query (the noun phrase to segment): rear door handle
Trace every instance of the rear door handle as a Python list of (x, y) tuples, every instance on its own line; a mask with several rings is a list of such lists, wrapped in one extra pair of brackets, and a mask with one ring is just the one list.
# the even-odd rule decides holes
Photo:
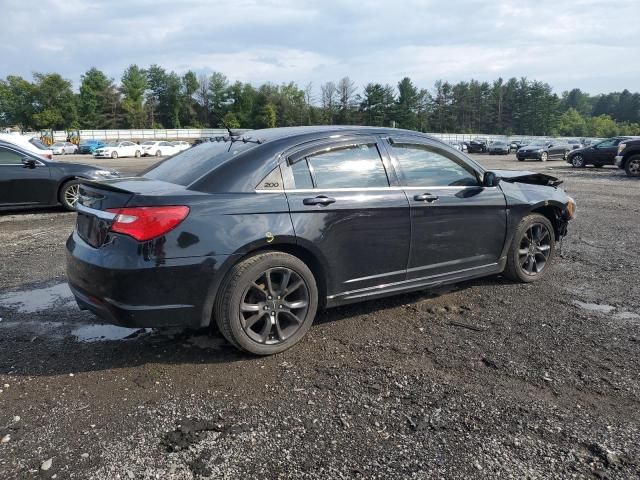
[(336, 202), (336, 198), (328, 197), (323, 195), (319, 195), (319, 196), (312, 198), (307, 198), (303, 199), (303, 204), (306, 205), (328, 205)]
[(430, 203), (436, 201), (439, 197), (436, 195), (428, 193), (423, 193), (425, 194), (420, 194), (416, 195), (413, 197), (415, 201), (425, 201)]

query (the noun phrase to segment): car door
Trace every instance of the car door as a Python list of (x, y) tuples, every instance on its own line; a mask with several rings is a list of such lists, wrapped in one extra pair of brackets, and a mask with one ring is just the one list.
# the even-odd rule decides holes
[(397, 185), (397, 180), (386, 156), (382, 157), (375, 137), (359, 137), (354, 139), (326, 140), (291, 154), (283, 166), (283, 176), (293, 224), (298, 243), (314, 252), (326, 262), (327, 294), (329, 300), (354, 298), (375, 294), (376, 287), (404, 281), (410, 244), (410, 226), (409, 207), (405, 194)]
[(506, 236), (506, 201), (500, 187), (482, 187), (480, 180), (482, 172), (463, 157), (433, 142), (412, 137), (394, 137), (388, 143), (388, 148), (410, 204), (411, 228), (411, 247), (407, 270), (407, 279), (435, 277), (451, 274), (465, 275), (492, 269), (499, 262)]
[[(0, 146), (0, 206), (37, 205), (48, 204), (55, 199), (55, 183), (51, 179), (50, 168), (42, 161), (6, 146)], [(26, 168), (21, 161), (24, 157), (35, 161), (35, 168)]]
[(614, 159), (617, 154), (618, 145), (623, 139), (615, 138), (611, 138), (595, 145), (593, 151), (592, 156), (591, 154), (593, 163), (600, 164), (608, 164), (613, 163)]

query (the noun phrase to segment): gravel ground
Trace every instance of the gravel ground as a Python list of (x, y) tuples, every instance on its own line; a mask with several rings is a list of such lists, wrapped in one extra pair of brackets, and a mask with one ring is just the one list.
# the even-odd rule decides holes
[[(640, 478), (640, 299), (638, 295), (640, 231), (640, 184), (614, 168), (573, 170), (563, 162), (516, 162), (514, 157), (476, 156), (488, 167), (545, 170), (565, 180), (564, 188), (578, 201), (578, 215), (546, 280), (532, 285), (511, 284), (500, 276), (321, 312), (305, 340), (287, 352), (268, 358), (255, 358), (238, 353), (216, 336), (203, 331), (136, 331), (101, 325), (93, 315), (77, 310), (64, 281), (64, 241), (73, 227), (74, 215), (56, 209), (0, 215), (0, 478), (115, 479), (365, 478), (369, 479), (444, 478)], [(122, 159), (99, 162), (129, 173), (144, 168), (151, 160)]]

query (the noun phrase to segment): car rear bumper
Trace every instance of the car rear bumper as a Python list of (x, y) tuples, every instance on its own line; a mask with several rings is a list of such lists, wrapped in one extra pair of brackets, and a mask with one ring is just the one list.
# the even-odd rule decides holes
[(195, 327), (208, 325), (211, 316), (213, 288), (218, 272), (229, 256), (225, 255), (155, 260), (146, 260), (142, 257), (134, 258), (126, 251), (115, 251), (106, 246), (98, 248), (91, 247), (74, 232), (67, 241), (67, 279), (79, 307), (92, 312), (108, 323), (129, 327), (165, 327), (172, 326)]

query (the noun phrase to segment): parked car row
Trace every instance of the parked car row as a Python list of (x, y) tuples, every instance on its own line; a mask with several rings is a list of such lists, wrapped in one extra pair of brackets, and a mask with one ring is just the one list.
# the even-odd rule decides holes
[(115, 141), (105, 142), (101, 140), (93, 139), (81, 140), (77, 152), (64, 152), (69, 153), (91, 154), (97, 157), (107, 157), (116, 158), (120, 157), (161, 156), (167, 156), (175, 154), (191, 147), (191, 143), (184, 141), (145, 141), (139, 144), (131, 141)]

